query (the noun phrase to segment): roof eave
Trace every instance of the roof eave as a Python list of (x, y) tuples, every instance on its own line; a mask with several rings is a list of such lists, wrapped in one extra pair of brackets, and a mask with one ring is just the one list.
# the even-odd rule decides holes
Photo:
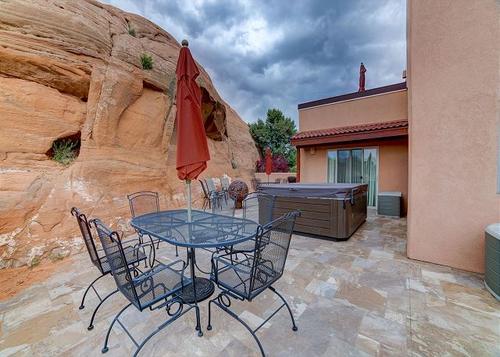
[(354, 133), (338, 134), (314, 137), (291, 139), (291, 144), (297, 147), (315, 146), (319, 145), (332, 144), (364, 140), (368, 140), (388, 138), (408, 135), (408, 127), (400, 127), (396, 128), (382, 129), (370, 131)]

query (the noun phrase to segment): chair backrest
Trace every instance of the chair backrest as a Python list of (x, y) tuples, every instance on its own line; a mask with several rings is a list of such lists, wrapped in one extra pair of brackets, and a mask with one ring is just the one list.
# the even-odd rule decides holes
[(140, 301), (138, 297), (137, 292), (133, 283), (132, 275), (129, 267), (129, 263), (126, 258), (119, 234), (116, 232), (111, 230), (98, 219), (94, 219), (90, 221), (95, 227), (102, 245), (104, 249), (108, 263), (116, 284), (118, 288), (128, 300), (134, 304), (139, 309), (141, 309)]
[(206, 181), (207, 187), (209, 192), (213, 192), (217, 191), (216, 188), (215, 184), (212, 178), (207, 178)]
[(208, 192), (208, 188), (206, 187), (206, 183), (204, 183), (204, 181), (200, 179), (201, 180), (197, 180), (200, 182), (205, 199), (206, 197), (207, 199), (209, 195)]
[(227, 190), (228, 189), (230, 184), (229, 179), (228, 177), (224, 176), (223, 177), (222, 176), (220, 180), (221, 182), (221, 187), (225, 190)]
[(92, 235), (90, 226), (88, 221), (86, 215), (80, 212), (78, 208), (74, 207), (71, 210), (71, 214), (76, 217), (83, 239), (91, 260), (94, 265), (99, 269), (101, 273), (104, 273), (100, 258), (97, 251), (94, 239)]
[(273, 220), (274, 205), (275, 201), (275, 197), (271, 195), (259, 192), (253, 192), (246, 196), (242, 203), (243, 214), (243, 218), (250, 219), (256, 221), (262, 225), (266, 225)]
[(269, 286), (281, 277), (283, 273), (288, 253), (296, 217), (300, 214), (297, 210), (286, 214), (273, 221), (267, 225), (259, 227), (256, 236), (255, 250), (250, 279), (249, 298), (251, 298), (264, 289)]
[(132, 217), (134, 217), (153, 212), (157, 212), (160, 210), (159, 201), (159, 196), (157, 192), (147, 191), (142, 191), (131, 194), (127, 196), (129, 201), (130, 209)]

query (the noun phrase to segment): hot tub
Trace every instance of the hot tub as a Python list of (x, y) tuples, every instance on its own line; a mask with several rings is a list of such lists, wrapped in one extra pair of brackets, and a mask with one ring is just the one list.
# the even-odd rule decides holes
[(367, 184), (314, 184), (292, 183), (290, 184), (263, 184), (259, 185), (259, 191), (274, 196), (273, 219), (285, 213), (295, 209), (300, 210), (301, 216), (296, 219), (294, 232), (303, 233), (342, 240), (348, 239), (364, 222), (367, 216)]

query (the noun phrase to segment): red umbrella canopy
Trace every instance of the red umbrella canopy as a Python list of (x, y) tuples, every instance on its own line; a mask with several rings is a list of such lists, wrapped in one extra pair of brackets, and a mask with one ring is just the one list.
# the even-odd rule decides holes
[(265, 151), (265, 169), (266, 175), (270, 175), (272, 172), (272, 157), (271, 150), (268, 146)]
[(177, 97), (176, 101), (177, 111), (176, 115), (177, 129), (177, 153), (176, 168), (179, 179), (184, 180), (195, 180), (207, 167), (206, 161), (210, 160), (210, 156), (201, 111), (201, 91), (195, 80), (200, 73), (198, 68), (189, 50), (187, 41), (183, 40), (179, 56), (176, 70), (177, 80)]

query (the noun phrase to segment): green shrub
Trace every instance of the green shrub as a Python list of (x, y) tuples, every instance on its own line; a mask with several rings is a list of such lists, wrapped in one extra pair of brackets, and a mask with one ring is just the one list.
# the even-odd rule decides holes
[(136, 32), (134, 28), (130, 26), (130, 23), (128, 26), (128, 34), (134, 37), (136, 37)]
[(69, 165), (73, 162), (77, 155), (78, 146), (79, 142), (68, 139), (58, 140), (53, 143), (52, 150), (52, 159), (57, 162), (65, 166)]
[(140, 59), (141, 59), (142, 68), (145, 70), (149, 70), (153, 69), (153, 59), (150, 55), (146, 54), (142, 54)]

